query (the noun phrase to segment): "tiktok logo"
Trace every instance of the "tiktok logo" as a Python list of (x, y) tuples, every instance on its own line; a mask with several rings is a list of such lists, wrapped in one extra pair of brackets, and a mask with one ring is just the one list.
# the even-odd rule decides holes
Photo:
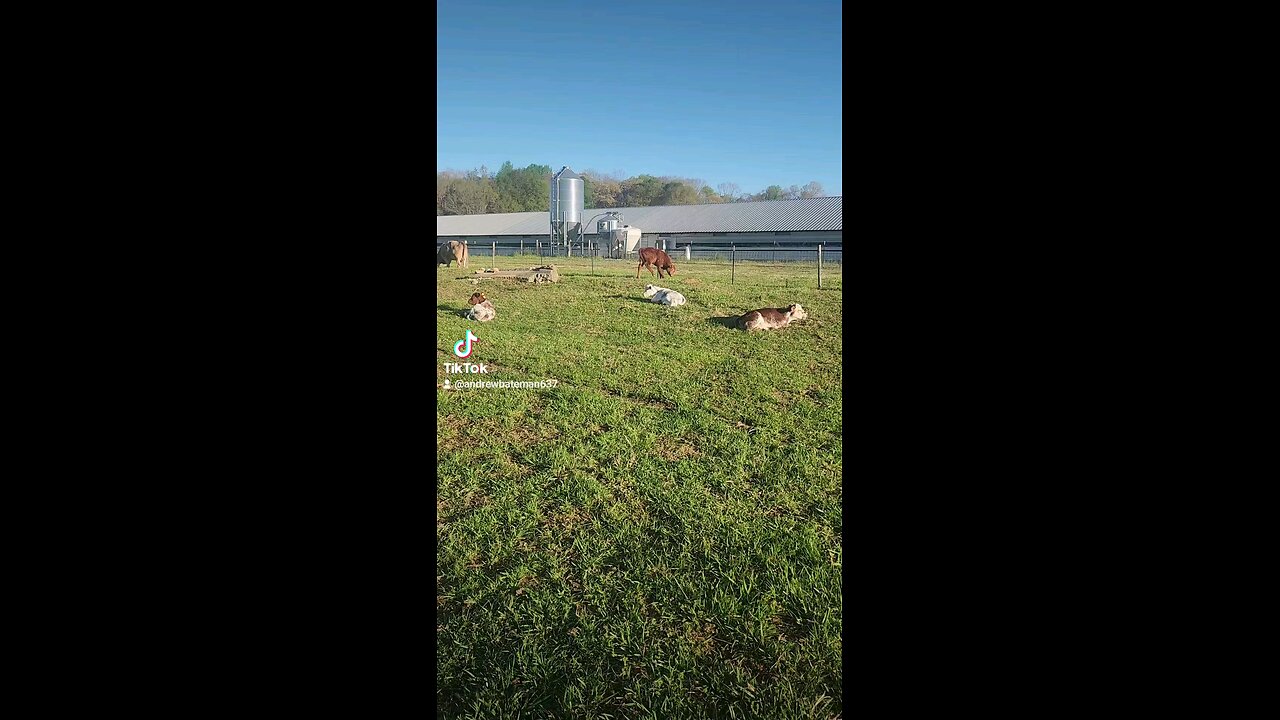
[(472, 352), (472, 342), (478, 339), (468, 328), (464, 339), (455, 343), (454, 350), (455, 355), (461, 358), (466, 358), (470, 356)]

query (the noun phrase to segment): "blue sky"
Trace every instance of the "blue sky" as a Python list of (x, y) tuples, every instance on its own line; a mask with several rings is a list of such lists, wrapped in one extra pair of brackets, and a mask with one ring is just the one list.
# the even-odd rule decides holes
[(649, 174), (700, 178), (711, 185), (735, 182), (744, 193), (755, 193), (774, 183), (785, 187), (819, 181), (827, 195), (842, 194), (842, 35), (840, 2), (748, 2), (647, 0), (626, 3), (510, 0), (440, 0), (437, 5), (437, 169), (469, 170), (484, 165), (494, 172), (508, 159), (518, 168), (533, 164), (634, 175)]

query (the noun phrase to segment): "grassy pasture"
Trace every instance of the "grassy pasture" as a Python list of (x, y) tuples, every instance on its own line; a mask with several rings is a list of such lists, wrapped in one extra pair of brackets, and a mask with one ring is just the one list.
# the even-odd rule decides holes
[[(555, 259), (563, 281), (549, 285), (466, 279), (480, 267), (521, 268), (538, 264), (537, 256), (488, 258), (475, 253), (470, 268), (437, 268), (437, 708), (446, 718), (829, 718), (842, 714), (841, 279), (836, 267), (824, 272), (824, 289), (798, 271), (739, 264), (732, 286), (727, 266), (677, 261), (677, 276), (660, 281), (622, 261), (597, 261), (593, 278), (589, 259)], [(487, 364), (489, 375), (447, 375), (450, 380), (559, 380), (555, 389), (440, 389), (454, 344), (469, 329), (479, 337), (469, 362)], [(728, 326), (729, 318), (759, 307), (784, 307), (795, 301), (807, 308), (809, 319), (784, 329), (750, 334)], [(466, 298), (479, 288), (495, 303), (498, 319), (484, 324), (465, 320)], [(689, 304), (673, 310), (649, 303), (640, 294), (649, 281), (683, 292)]]

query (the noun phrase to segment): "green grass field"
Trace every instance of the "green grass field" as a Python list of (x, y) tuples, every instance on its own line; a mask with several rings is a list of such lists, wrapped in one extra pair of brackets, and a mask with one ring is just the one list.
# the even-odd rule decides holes
[[(672, 279), (635, 278), (635, 263), (598, 260), (593, 278), (589, 260), (556, 258), (562, 282), (539, 286), (510, 280), (460, 281), (481, 267), (526, 268), (538, 264), (537, 257), (482, 257), (476, 254), (469, 268), (437, 268), (437, 715), (446, 718), (828, 718), (842, 716), (841, 277), (824, 269), (823, 289), (800, 271), (738, 264), (734, 286), (727, 266), (680, 262)], [(728, 318), (759, 307), (783, 307), (797, 301), (810, 318), (784, 329), (750, 334), (727, 326)], [(468, 328), (479, 338), (468, 362), (487, 364), (489, 375), (447, 375), (443, 370)], [(441, 389), (445, 380), (558, 380), (550, 389)], [(641, 290), (650, 282), (684, 292), (689, 304), (672, 310), (643, 300)], [(464, 318), (467, 297), (480, 288), (497, 307), (497, 320), (478, 324)]]

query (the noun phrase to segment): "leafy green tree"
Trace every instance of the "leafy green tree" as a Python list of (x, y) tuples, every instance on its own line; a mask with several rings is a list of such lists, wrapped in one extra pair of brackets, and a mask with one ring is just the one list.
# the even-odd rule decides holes
[(437, 203), (437, 215), (455, 214), (446, 210), (446, 203), (445, 198), (451, 188), (457, 184), (464, 181), (465, 174), (459, 171), (451, 170), (445, 170), (437, 173), (437, 191), (436, 195)]
[(621, 183), (612, 179), (584, 175), (584, 207), (589, 208), (609, 208), (618, 207), (618, 200), (621, 194)]
[(698, 192), (691, 186), (683, 182), (667, 182), (653, 204), (658, 205), (684, 205), (697, 204), (700, 198)]
[(438, 206), (438, 214), (449, 215), (458, 215), (481, 214), (491, 212), (491, 208), (496, 207), (497, 194), (494, 188), (485, 183), (463, 180), (453, 180), (448, 182), (440, 198)]
[(655, 205), (663, 190), (663, 184), (661, 180), (651, 175), (642, 175), (621, 182), (622, 195), (620, 199), (620, 206), (627, 207), (638, 207)]
[[(816, 180), (802, 186), (792, 185), (786, 189), (774, 184), (755, 194), (743, 194), (736, 183), (721, 183), (714, 191), (700, 178), (641, 175), (624, 179), (622, 172), (605, 173), (589, 170), (582, 173), (584, 184), (584, 205), (588, 208), (634, 207), (824, 197), (823, 188)], [(501, 212), (546, 212), (549, 208), (549, 195), (552, 172), (550, 166), (533, 164), (517, 169), (508, 161), (494, 174), (485, 165), (469, 171), (445, 170), (437, 172), (437, 215), (474, 214)]]
[(498, 196), (499, 212), (549, 211), (550, 202), (550, 187), (551, 171), (549, 166), (536, 165), (532, 164), (523, 169), (515, 169), (508, 160), (495, 176), (494, 181)]

